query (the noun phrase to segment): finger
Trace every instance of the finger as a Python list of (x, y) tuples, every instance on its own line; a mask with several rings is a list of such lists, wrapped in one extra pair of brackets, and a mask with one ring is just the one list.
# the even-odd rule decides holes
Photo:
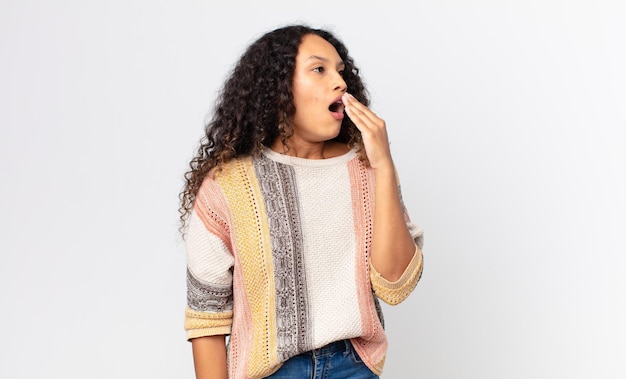
[(342, 98), (342, 101), (347, 108), (353, 111), (357, 115), (367, 118), (372, 119), (377, 118), (375, 114), (366, 106), (361, 103), (355, 98), (351, 95), (346, 93)]
[(346, 113), (350, 118), (357, 128), (362, 132), (376, 127), (373, 121), (366, 113), (366, 112), (353, 106), (348, 105), (346, 109)]
[(356, 126), (375, 127), (383, 122), (378, 116), (367, 107), (354, 98), (352, 95), (346, 94), (342, 99), (348, 115), (352, 120), (355, 124), (359, 122), (364, 124)]

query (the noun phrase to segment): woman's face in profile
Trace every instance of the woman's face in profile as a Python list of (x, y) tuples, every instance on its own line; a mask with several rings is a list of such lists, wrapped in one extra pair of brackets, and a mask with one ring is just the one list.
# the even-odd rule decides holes
[(343, 78), (344, 62), (331, 44), (321, 37), (313, 34), (303, 36), (296, 58), (292, 89), (296, 111), (292, 122), (294, 133), (291, 140), (294, 145), (324, 142), (335, 138), (339, 133), (344, 115), (341, 97), (348, 88)]

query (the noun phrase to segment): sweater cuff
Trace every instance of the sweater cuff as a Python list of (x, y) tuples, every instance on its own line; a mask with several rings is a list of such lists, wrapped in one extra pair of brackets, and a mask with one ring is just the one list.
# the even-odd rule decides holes
[(374, 267), (370, 262), (370, 277), (375, 295), (388, 304), (392, 305), (396, 305), (405, 300), (414, 289), (421, 276), (423, 267), (423, 258), (421, 249), (416, 244), (416, 250), (412, 259), (407, 266), (401, 277), (397, 281), (391, 282), (384, 278)]
[(231, 333), (233, 313), (229, 311), (221, 313), (203, 312), (195, 311), (187, 307), (185, 311), (185, 316), (184, 327), (187, 333), (187, 340), (200, 337), (216, 335), (227, 335)]

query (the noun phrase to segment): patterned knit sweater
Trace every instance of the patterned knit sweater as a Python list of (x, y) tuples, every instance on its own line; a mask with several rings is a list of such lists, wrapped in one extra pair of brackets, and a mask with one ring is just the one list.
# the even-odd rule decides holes
[(420, 278), (422, 269), (422, 231), (405, 216), (409, 230), (416, 243), (416, 253), (400, 279), (395, 282), (386, 281), (368, 262), (373, 229), (374, 197), (374, 174), (359, 159), (355, 151), (330, 159), (312, 160), (282, 155), (268, 149), (261, 157), (236, 159), (226, 164), (221, 171), (205, 179), (196, 197), (186, 240), (187, 258), (187, 305), (184, 324), (188, 339), (211, 335), (229, 334), (228, 369), (230, 379), (262, 378), (276, 371), (290, 357), (325, 345), (336, 340), (349, 339), (364, 362), (374, 373), (381, 375), (387, 347), (379, 299), (391, 304), (402, 302), (412, 291)]

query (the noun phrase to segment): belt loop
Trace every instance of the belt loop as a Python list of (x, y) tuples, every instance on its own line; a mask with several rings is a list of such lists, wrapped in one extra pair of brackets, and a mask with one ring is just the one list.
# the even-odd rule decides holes
[(351, 351), (352, 347), (351, 343), (349, 339), (344, 339), (345, 345), (344, 357), (348, 355)]

